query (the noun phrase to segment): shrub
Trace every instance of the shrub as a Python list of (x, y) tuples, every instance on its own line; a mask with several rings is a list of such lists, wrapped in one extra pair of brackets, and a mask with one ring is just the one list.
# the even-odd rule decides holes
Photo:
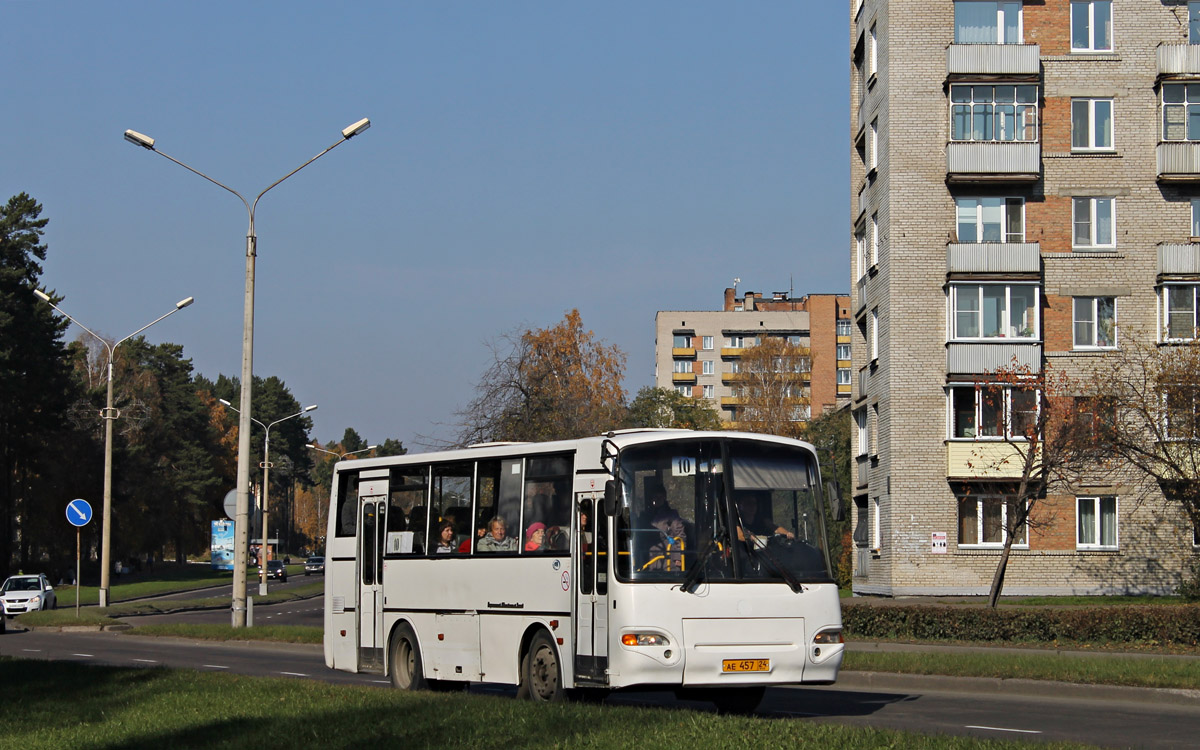
[(1200, 600), (1200, 557), (1192, 561), (1188, 574), (1191, 578), (1186, 578), (1180, 585), (1177, 590), (1177, 594), (1182, 597), (1189, 600)]

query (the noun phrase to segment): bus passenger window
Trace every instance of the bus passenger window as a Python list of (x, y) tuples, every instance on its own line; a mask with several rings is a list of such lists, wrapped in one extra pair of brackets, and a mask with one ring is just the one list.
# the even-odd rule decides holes
[(395, 555), (421, 555), (425, 553), (425, 541), (427, 537), (426, 520), (426, 510), (428, 502), (428, 466), (404, 466), (392, 470), (389, 483), (390, 496), (388, 513), (386, 518), (387, 528), (386, 552)]
[[(454, 534), (453, 538), (455, 551), (469, 532), (468, 525), (470, 521), (471, 485), (474, 466), (472, 462), (441, 465), (434, 465), (432, 473), (430, 516), (431, 528), (437, 530), (443, 522), (448, 521), (452, 523)], [(444, 540), (434, 538), (432, 543), (437, 544)], [(430, 553), (436, 551), (431, 544)]]
[(570, 548), (571, 506), (571, 486), (573, 467), (573, 455), (538, 455), (528, 459), (526, 470), (522, 523), (524, 532), (523, 547), (526, 552), (532, 554), (546, 554), (567, 553)]
[(351, 537), (356, 536), (358, 511), (358, 489), (359, 479), (356, 473), (343, 472), (338, 475), (336, 526), (335, 535), (341, 537)]

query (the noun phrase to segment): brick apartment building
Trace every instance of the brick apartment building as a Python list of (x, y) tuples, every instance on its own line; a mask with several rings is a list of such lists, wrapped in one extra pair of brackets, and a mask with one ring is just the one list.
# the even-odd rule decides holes
[(726, 288), (722, 310), (704, 311), (659, 311), (656, 316), (656, 386), (676, 390), (687, 396), (711, 400), (725, 422), (736, 423), (740, 399), (736, 392), (740, 360), (745, 349), (758, 343), (761, 337), (778, 336), (810, 349), (812, 369), (808, 391), (810, 416), (848, 405), (851, 393), (851, 339), (850, 298), (846, 295), (812, 294), (796, 298), (787, 293), (776, 293), (768, 297), (751, 291), (738, 298), (736, 288)]
[[(852, 272), (855, 560), (852, 586), (857, 593), (887, 595), (986, 594), (1003, 544), (1006, 484), (973, 469), (968, 458), (983, 443), (974, 426), (986, 420), (975, 383), (1014, 360), (1039, 371), (1048, 366), (1078, 377), (1134, 330), (1163, 332), (1168, 320), (1185, 319), (1188, 338), (1193, 335), (1200, 289), (1200, 3), (1180, 0), (850, 0)], [(1078, 486), (1071, 496), (1046, 498), (1048, 525), (1017, 540), (1004, 587), (1008, 594), (1171, 592), (1197, 553), (1197, 534), (1179, 508), (1111, 480)]]

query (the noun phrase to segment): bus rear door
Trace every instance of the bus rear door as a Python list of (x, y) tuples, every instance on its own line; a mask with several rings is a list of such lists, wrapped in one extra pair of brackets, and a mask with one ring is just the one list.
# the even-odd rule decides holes
[(362, 482), (359, 487), (360, 513), (358, 548), (359, 577), (357, 610), (358, 614), (358, 672), (382, 673), (384, 669), (385, 637), (383, 631), (383, 607), (384, 603), (383, 580), (383, 560), (388, 500), (388, 479), (375, 479)]
[(607, 520), (602, 516), (602, 493), (595, 492), (576, 493), (577, 541), (574, 552), (576, 556), (575, 614), (576, 632), (575, 676), (577, 685), (607, 686), (608, 650), (608, 611), (606, 559), (604, 553), (606, 535), (596, 530), (606, 529)]

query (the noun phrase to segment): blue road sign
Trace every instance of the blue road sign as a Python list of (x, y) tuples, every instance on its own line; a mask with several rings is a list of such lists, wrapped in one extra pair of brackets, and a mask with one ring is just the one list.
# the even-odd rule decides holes
[(74, 499), (68, 505), (66, 511), (66, 515), (69, 522), (73, 525), (80, 527), (85, 526), (91, 520), (93, 512), (89, 503), (83, 499)]

